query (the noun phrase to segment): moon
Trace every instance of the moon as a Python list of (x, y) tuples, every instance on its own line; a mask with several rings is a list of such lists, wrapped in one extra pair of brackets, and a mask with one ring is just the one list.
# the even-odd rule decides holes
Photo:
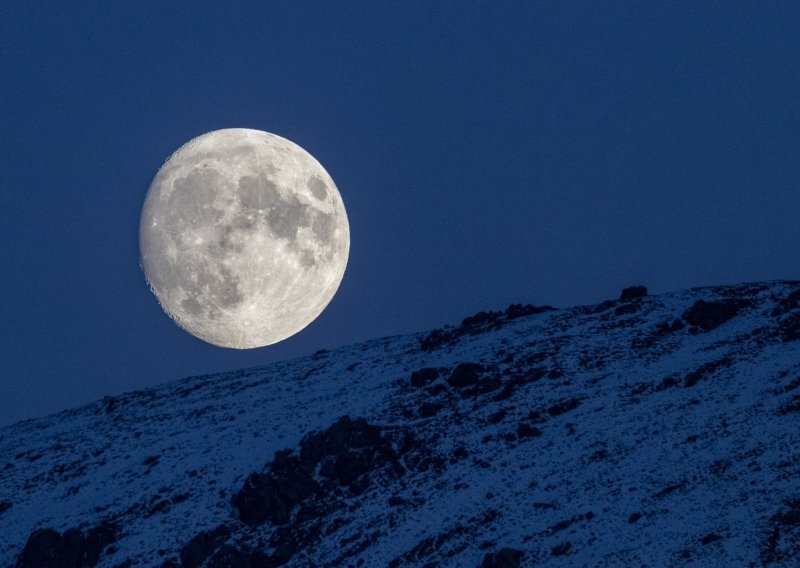
[(308, 152), (285, 138), (258, 130), (237, 128), (212, 131), (186, 142), (163, 164), (148, 189), (141, 215), (139, 237), (142, 268), (153, 293), (166, 313), (183, 329), (206, 342), (222, 347), (244, 349), (275, 344), (299, 332), (317, 318), (333, 298), (343, 277), (349, 255), (350, 237), (348, 220), (340, 193), (328, 173)]

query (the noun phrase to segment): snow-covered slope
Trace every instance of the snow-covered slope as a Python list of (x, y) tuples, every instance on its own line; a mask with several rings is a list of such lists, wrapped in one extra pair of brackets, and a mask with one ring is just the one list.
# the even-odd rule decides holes
[(224, 374), (194, 377), (0, 429), (0, 565), (5, 566), (488, 566), (679, 566), (693, 561), (708, 566), (797, 565), (800, 561), (800, 282), (770, 282), (641, 297), (632, 289), (625, 300), (557, 311), (515, 305), (505, 312), (479, 314), (460, 325), (429, 333), (381, 339), (292, 361)]

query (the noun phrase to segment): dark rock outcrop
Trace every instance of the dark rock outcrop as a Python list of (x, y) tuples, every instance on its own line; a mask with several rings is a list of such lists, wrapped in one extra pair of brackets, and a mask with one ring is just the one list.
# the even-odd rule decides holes
[(374, 470), (385, 467), (394, 474), (398, 474), (402, 469), (399, 465), (390, 440), (383, 435), (380, 427), (368, 423), (362, 418), (352, 419), (345, 415), (325, 431), (308, 434), (300, 443), (300, 466), (307, 471), (313, 471), (318, 468), (321, 476), (336, 482), (339, 486), (348, 488), (352, 494), (359, 493), (366, 488), (365, 476)]
[(620, 301), (629, 301), (646, 297), (648, 293), (648, 290), (645, 286), (639, 285), (624, 288), (620, 296)]
[(289, 522), (291, 512), (300, 502), (313, 494), (318, 494), (321, 490), (309, 471), (301, 467), (298, 458), (291, 454), (291, 450), (277, 452), (268, 472), (254, 472), (247, 477), (241, 490), (234, 495), (233, 504), (238, 511), (240, 520), (249, 525), (259, 525), (269, 520), (277, 526)]
[(289, 522), (291, 513), (299, 504), (312, 497), (322, 495), (323, 489), (316, 479), (317, 474), (324, 480), (339, 488), (347, 489), (353, 495), (363, 491), (367, 485), (366, 475), (371, 471), (388, 465), (392, 471), (397, 471), (399, 466), (390, 442), (381, 435), (380, 428), (369, 424), (363, 419), (352, 420), (345, 415), (325, 431), (309, 433), (301, 442), (299, 456), (290, 449), (278, 451), (267, 472), (256, 472), (249, 475), (240, 491), (235, 494), (233, 502), (242, 521), (251, 525), (258, 525), (268, 521), (280, 526)]
[(461, 337), (489, 332), (500, 328), (507, 323), (518, 318), (544, 313), (556, 309), (550, 306), (538, 306), (518, 304), (512, 304), (504, 311), (483, 311), (463, 319), (459, 326), (455, 327), (449, 326), (434, 330), (420, 341), (421, 351), (428, 352), (444, 347), (455, 344)]
[[(338, 499), (361, 494), (369, 487), (371, 475), (378, 472), (390, 477), (398, 477), (405, 469), (400, 465), (398, 451), (412, 453), (420, 448), (408, 435), (398, 442), (399, 450), (395, 450), (392, 440), (384, 435), (380, 427), (368, 423), (363, 418), (353, 419), (344, 415), (326, 430), (310, 433), (301, 440), (298, 454), (289, 449), (276, 452), (275, 457), (265, 472), (254, 472), (248, 476), (243, 486), (233, 497), (233, 504), (243, 522), (253, 527), (268, 522), (277, 527), (270, 540), (273, 550), (271, 557), (262, 556), (255, 565), (262, 566), (279, 566), (287, 562), (300, 550), (312, 544), (321, 537), (319, 518), (342, 507)], [(195, 536), (192, 550), (198, 549), (206, 555), (217, 550), (223, 534)], [(255, 562), (253, 553), (236, 549), (226, 549), (225, 558), (237, 558), (237, 562)]]
[(69, 529), (62, 534), (52, 529), (47, 528), (34, 531), (29, 537), (27, 542), (16, 563), (16, 568), (89, 568), (95, 566), (99, 561), (102, 553), (105, 548), (116, 540), (116, 527), (104, 524), (90, 529), (85, 532), (78, 529)]
[(482, 365), (474, 363), (465, 362), (460, 364), (455, 367), (447, 381), (450, 386), (454, 388), (461, 388), (470, 387), (478, 384), (485, 370)]
[(689, 325), (702, 331), (709, 331), (716, 328), (737, 316), (744, 309), (751, 306), (751, 302), (745, 300), (733, 299), (724, 299), (726, 300), (713, 301), (697, 300), (689, 309), (685, 311), (682, 317)]
[(180, 551), (180, 562), (181, 568), (198, 568), (212, 556), (221, 546), (230, 535), (230, 528), (223, 525), (209, 531), (204, 531), (198, 534), (182, 547)]
[(419, 388), (427, 386), (435, 381), (445, 370), (438, 368), (422, 368), (413, 372), (410, 379), (412, 386)]

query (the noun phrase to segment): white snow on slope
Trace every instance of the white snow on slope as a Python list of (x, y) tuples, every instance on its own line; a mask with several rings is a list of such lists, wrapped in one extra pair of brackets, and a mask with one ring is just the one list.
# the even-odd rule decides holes
[[(773, 313), (800, 284), (778, 282), (734, 287), (705, 288), (623, 302), (547, 312), (476, 327), (453, 342), (428, 351), (419, 349), (425, 334), (381, 339), (287, 362), (223, 374), (194, 377), (0, 429), (0, 504), (0, 566), (13, 566), (33, 530), (46, 527), (62, 532), (71, 527), (86, 529), (112, 518), (123, 528), (119, 537), (103, 554), (98, 566), (156, 566), (179, 561), (179, 551), (195, 534), (224, 524), (233, 528), (232, 544), (270, 551), (271, 523), (249, 528), (239, 521), (231, 500), (251, 472), (262, 471), (278, 450), (297, 447), (306, 433), (328, 429), (340, 416), (361, 417), (386, 429), (412, 432), (440, 464), (426, 470), (409, 469), (398, 479), (375, 478), (365, 492), (348, 499), (345, 508), (332, 513), (323, 537), (312, 546), (298, 547), (287, 565), (480, 566), (485, 554), (507, 547), (523, 551), (522, 565), (575, 566), (678, 566), (697, 561), (709, 566), (796, 565), (800, 526), (775, 521), (800, 493), (800, 412), (791, 409), (800, 393), (800, 342), (782, 337), (781, 325), (799, 309)], [(656, 326), (680, 318), (697, 300), (750, 302), (734, 317), (707, 332), (690, 327), (659, 333)], [(498, 386), (476, 394), (446, 383), (451, 370), (463, 362), (479, 363)], [(446, 369), (432, 386), (417, 388), (408, 381), (414, 371), (429, 367)], [(419, 416), (424, 402), (441, 406), (433, 416)]]

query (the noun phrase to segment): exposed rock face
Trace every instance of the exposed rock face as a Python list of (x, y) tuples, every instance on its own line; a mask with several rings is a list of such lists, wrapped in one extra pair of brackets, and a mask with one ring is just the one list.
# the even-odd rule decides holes
[(61, 534), (51, 529), (40, 529), (32, 532), (16, 563), (17, 568), (79, 568), (96, 566), (104, 549), (115, 540), (115, 529), (109, 525), (102, 525), (91, 529), (85, 533), (77, 529), (70, 529)]
[(692, 562), (704, 566), (796, 566), (800, 557), (800, 427), (800, 282), (775, 282), (648, 296), (639, 291), (597, 305), (558, 310), (516, 304), (503, 311), (485, 311), (429, 334), (386, 338), (265, 367), (186, 379), (153, 389), (106, 398), (88, 406), (0, 430), (0, 566), (67, 566), (193, 568), (354, 567), (679, 566)]
[(181, 568), (198, 568), (212, 556), (216, 551), (220, 549), (225, 542), (231, 535), (231, 531), (228, 527), (223, 525), (211, 531), (204, 531), (195, 536), (185, 545), (180, 549), (180, 564)]
[[(397, 478), (407, 471), (400, 463), (397, 451), (389, 437), (382, 434), (381, 428), (370, 424), (361, 418), (354, 420), (344, 415), (325, 431), (313, 432), (303, 437), (297, 454), (291, 449), (277, 451), (266, 472), (253, 472), (247, 478), (243, 486), (233, 497), (233, 504), (241, 521), (254, 527), (270, 521), (273, 526), (288, 525), (285, 529), (276, 532), (271, 540), (273, 552), (270, 556), (257, 551), (263, 556), (262, 560), (271, 566), (282, 566), (301, 550), (315, 543), (321, 536), (319, 518), (344, 508), (344, 499), (364, 492), (377, 477)], [(187, 565), (184, 557), (199, 551), (198, 558), (217, 557), (230, 531), (227, 527), (220, 527), (209, 533), (202, 533), (190, 541), (181, 551), (182, 568)], [(253, 551), (242, 550), (229, 546), (224, 551), (225, 557), (245, 559), (240, 561), (252, 562)], [(412, 453), (413, 444), (407, 434), (402, 441), (401, 447), (408, 453)]]
[(251, 525), (258, 525), (269, 520), (276, 525), (286, 524), (293, 509), (306, 498), (314, 494), (319, 494), (321, 489), (309, 472), (302, 468), (298, 459), (288, 451), (277, 452), (268, 472), (263, 473), (255, 472), (248, 476), (241, 490), (234, 496), (233, 503), (239, 513), (239, 518), (244, 522)]

